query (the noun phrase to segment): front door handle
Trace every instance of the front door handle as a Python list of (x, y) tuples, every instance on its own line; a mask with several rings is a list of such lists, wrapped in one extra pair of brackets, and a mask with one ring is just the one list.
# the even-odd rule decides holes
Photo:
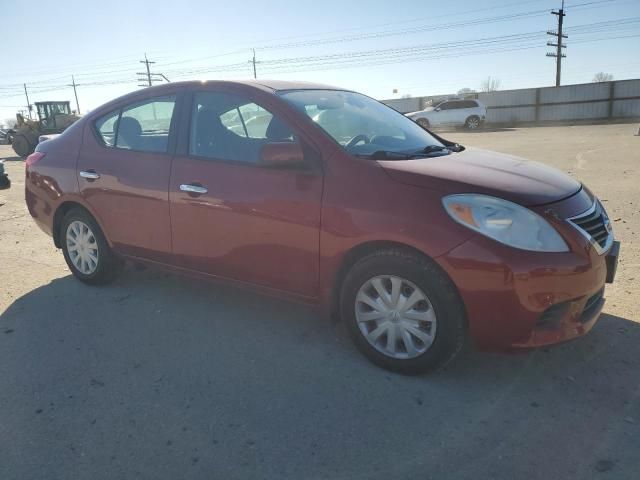
[(193, 194), (205, 194), (209, 191), (204, 187), (200, 185), (192, 184), (181, 184), (180, 186), (180, 190), (184, 192), (187, 192)]
[(86, 171), (81, 171), (80, 174), (81, 177), (90, 180), (95, 180), (100, 178), (100, 174), (94, 171), (90, 170)]

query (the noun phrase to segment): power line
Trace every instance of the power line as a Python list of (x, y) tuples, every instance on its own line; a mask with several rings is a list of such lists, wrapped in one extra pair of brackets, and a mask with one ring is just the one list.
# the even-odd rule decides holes
[[(545, 15), (548, 10), (537, 10), (535, 11), (517, 13), (471, 20), (432, 25), (425, 25), (398, 30), (391, 30), (346, 36), (341, 36), (325, 39), (307, 40), (304, 45), (318, 45), (359, 40), (360, 39), (382, 37), (392, 35), (404, 35), (429, 31), (456, 28), (500, 21), (509, 21), (520, 17), (524, 18), (529, 15)], [(333, 33), (363, 30), (384, 26), (405, 24), (453, 16), (463, 16), (467, 14), (511, 7), (534, 3), (534, 0), (528, 1), (511, 2), (507, 4), (408, 20), (350, 28), (328, 32), (276, 38), (264, 41), (265, 45), (256, 49), (266, 49), (273, 50), (293, 47), (300, 43), (269, 45), (275, 41), (284, 39), (307, 38), (323, 36)], [(74, 73), (78, 76), (112, 75), (118, 72), (130, 72), (132, 68), (113, 70), (114, 66), (128, 65), (132, 61), (124, 61), (120, 58), (118, 62), (91, 64), (75, 63), (64, 65), (56, 65), (56, 71), (64, 72), (71, 68), (76, 71), (69, 71), (69, 74)], [(612, 2), (623, 2), (632, 0), (596, 0), (567, 6), (566, 8), (572, 10), (596, 8), (603, 7)], [(241, 53), (247, 49), (241, 49), (215, 55), (166, 63), (162, 65), (191, 63)], [(93, 74), (77, 73), (78, 66), (94, 69)], [(30, 85), (36, 83), (48, 83), (51, 79), (31, 81)], [(22, 83), (17, 83), (12, 86), (19, 87)], [(43, 72), (39, 70), (33, 74)]]
[[(410, 31), (404, 30), (376, 32), (365, 34), (368, 38), (376, 36), (407, 34), (420, 31), (429, 31), (429, 29), (438, 29), (459, 28), (474, 23), (474, 24), (489, 23), (497, 21), (506, 21), (516, 17), (542, 13), (542, 15), (546, 14), (546, 10), (535, 11), (518, 13), (468, 21), (444, 24), (430, 25), (415, 27)], [(132, 68), (120, 69), (116, 70), (110, 69), (107, 73), (100, 70), (111, 64), (103, 64), (98, 71), (94, 71), (89, 73), (74, 73), (85, 80), (92, 77), (100, 76), (101, 79), (116, 76), (118, 72), (131, 72)], [(591, 8), (603, 6), (617, 0), (598, 0), (566, 6), (572, 10), (582, 8)], [(207, 57), (202, 57), (199, 59), (185, 60), (167, 63), (166, 65), (182, 64), (212, 58), (234, 54), (243, 50), (235, 50), (235, 51)], [(33, 81), (29, 82), (30, 84), (39, 84), (57, 81), (61, 78)], [(7, 90), (8, 88), (21, 86), (21, 82), (11, 85), (0, 85), (0, 90)], [(337, 41), (350, 41), (344, 37), (328, 39), (330, 43)], [(273, 45), (259, 48), (264, 48), (275, 49), (276, 47), (287, 48), (285, 43), (280, 45)], [(315, 45), (326, 43), (326, 39), (312, 42)], [(494, 7), (473, 10), (475, 11), (492, 10)], [(385, 25), (399, 23), (409, 23), (409, 20), (404, 22), (390, 22)], [(516, 2), (508, 5), (517, 5), (530, 2)], [(436, 18), (446, 16), (450, 16), (452, 14), (446, 14), (429, 18)], [(129, 62), (116, 62), (111, 65), (125, 64)], [(361, 28), (371, 28), (369, 27), (358, 27)], [(148, 87), (148, 77), (146, 81)], [(600, 22), (604, 24), (608, 22)], [(143, 71), (142, 75), (146, 75)]]
[[(413, 45), (387, 49), (361, 50), (325, 55), (280, 58), (258, 62), (263, 64), (265, 73), (276, 73), (280, 74), (323, 69), (337, 69), (410, 62), (429, 59), (458, 58), (466, 56), (513, 51), (541, 47), (537, 39), (545, 35), (543, 30), (523, 33), (458, 41)], [(575, 26), (568, 29), (574, 35), (581, 36), (614, 30), (620, 32), (624, 29), (635, 29), (640, 17), (604, 21)], [(247, 61), (220, 65), (216, 65), (187, 70), (183, 69), (173, 71), (173, 76), (181, 78), (206, 73), (240, 72), (247, 67)], [(133, 81), (114, 75), (100, 75), (100, 80), (88, 80), (100, 74), (87, 72), (77, 76), (85, 76), (81, 86), (88, 87), (106, 85), (129, 84)], [(149, 65), (148, 72), (139, 72), (148, 86), (151, 76), (151, 84), (162, 79), (169, 81), (165, 74), (151, 72), (151, 63), (145, 55), (145, 66)], [(51, 84), (46, 86), (42, 80), (39, 87), (30, 88), (31, 93), (37, 94), (60, 90), (69, 85), (53, 83), (53, 78)], [(0, 98), (8, 98), (20, 95), (13, 85), (0, 85)], [(607, 36), (603, 37), (597, 36), (584, 41), (610, 40), (616, 38), (631, 38), (635, 35), (613, 37)], [(71, 80), (75, 83), (75, 74)]]

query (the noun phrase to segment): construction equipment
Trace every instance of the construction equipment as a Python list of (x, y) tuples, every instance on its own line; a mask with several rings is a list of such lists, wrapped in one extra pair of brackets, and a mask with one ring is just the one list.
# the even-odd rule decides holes
[(81, 117), (71, 112), (69, 101), (48, 101), (46, 102), (36, 102), (35, 104), (38, 117), (38, 121), (25, 118), (22, 114), (18, 113), (16, 116), (17, 123), (15, 128), (16, 132), (13, 136), (12, 143), (13, 148), (17, 155), (24, 158), (33, 153), (39, 141), (40, 135), (55, 134), (59, 134)]

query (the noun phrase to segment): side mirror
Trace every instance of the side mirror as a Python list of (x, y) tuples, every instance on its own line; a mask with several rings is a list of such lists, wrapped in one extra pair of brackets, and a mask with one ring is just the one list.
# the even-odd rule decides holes
[(288, 168), (297, 169), (301, 168), (305, 165), (304, 158), (304, 154), (302, 148), (299, 143), (287, 142), (275, 142), (273, 143), (268, 143), (262, 146), (260, 152), (260, 165), (269, 168)]
[(434, 110), (437, 112), (441, 111), (442, 110), (441, 107), (438, 107)]

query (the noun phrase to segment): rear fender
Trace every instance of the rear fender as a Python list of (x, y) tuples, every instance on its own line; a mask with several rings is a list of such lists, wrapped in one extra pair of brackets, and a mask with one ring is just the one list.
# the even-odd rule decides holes
[(98, 224), (110, 247), (113, 248), (113, 245), (104, 227), (102, 220), (92, 207), (79, 195), (75, 194), (65, 196), (64, 200), (60, 202), (57, 206), (53, 217), (52, 232), (54, 243), (57, 248), (61, 248), (60, 241), (60, 227), (65, 214), (73, 208), (81, 208), (87, 211), (95, 220)]

